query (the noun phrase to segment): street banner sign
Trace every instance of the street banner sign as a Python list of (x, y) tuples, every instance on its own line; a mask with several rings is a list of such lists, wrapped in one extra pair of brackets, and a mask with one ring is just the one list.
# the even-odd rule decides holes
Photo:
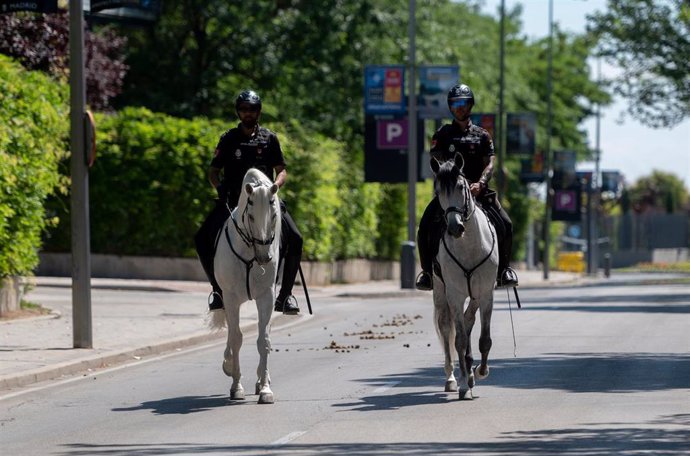
[(554, 196), (552, 212), (552, 221), (564, 221), (577, 222), (581, 220), (581, 189), (579, 185), (568, 189), (558, 189), (554, 191)]
[[(409, 178), (407, 172), (408, 166), (408, 118), (403, 116), (365, 115), (365, 182), (407, 183)], [(424, 121), (417, 120), (417, 129), (418, 181), (423, 181), (422, 171), (424, 164), (428, 162), (428, 155), (424, 153)]]
[(536, 151), (536, 114), (527, 112), (529, 113), (507, 113), (506, 122), (506, 150), (507, 154), (520, 155), (534, 155)]
[(553, 175), (551, 183), (553, 189), (567, 189), (579, 184), (577, 182), (576, 169), (576, 155), (575, 151), (569, 150), (559, 150), (554, 151), (553, 160)]
[(41, 13), (56, 13), (58, 9), (58, 0), (34, 0), (30, 1), (22, 0), (24, 1), (14, 0), (0, 0), (0, 13), (10, 13), (22, 11)]
[(602, 171), (601, 176), (601, 192), (608, 192), (616, 194), (618, 193), (620, 188), (620, 184), (622, 179), (621, 175), (619, 171)]
[(404, 115), (407, 109), (406, 100), (404, 96), (405, 68), (403, 65), (367, 65), (365, 68), (364, 100), (365, 106), (365, 114), (397, 114)]
[(531, 157), (523, 158), (520, 160), (521, 164), (520, 179), (521, 183), (540, 183), (544, 181), (544, 155), (542, 151), (539, 151)]
[(417, 107), (419, 119), (444, 119), (450, 117), (447, 101), (447, 94), (451, 87), (458, 83), (459, 79), (459, 66), (423, 66), (419, 68), (420, 88)]
[(493, 113), (476, 113), (470, 115), (471, 122), (487, 130), (491, 137), (495, 143), (496, 115)]

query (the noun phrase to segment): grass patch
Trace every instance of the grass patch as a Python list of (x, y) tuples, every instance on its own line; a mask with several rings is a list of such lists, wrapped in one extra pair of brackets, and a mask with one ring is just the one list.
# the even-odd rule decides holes
[(690, 262), (666, 263), (655, 263), (647, 262), (645, 263), (639, 263), (633, 267), (621, 269), (625, 271), (636, 272), (657, 272), (690, 273)]

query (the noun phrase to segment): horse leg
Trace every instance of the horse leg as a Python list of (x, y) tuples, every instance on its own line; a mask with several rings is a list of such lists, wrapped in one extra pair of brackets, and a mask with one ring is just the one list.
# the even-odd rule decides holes
[(256, 299), (256, 303), (258, 312), (258, 329), (257, 346), (260, 357), (259, 364), (257, 368), (257, 382), (255, 388), (256, 394), (260, 395), (258, 402), (261, 404), (270, 404), (274, 403), (274, 396), (270, 386), (270, 378), (268, 364), (268, 357), (271, 349), (270, 332), (270, 321), (273, 309), (273, 291), (269, 290)]
[(453, 356), (454, 333), (453, 322), (451, 311), (445, 296), (445, 291), (437, 289), (443, 285), (437, 283), (434, 289), (434, 308), (436, 328), (444, 351), (444, 369), (446, 378), (445, 387), (445, 392), (453, 392), (457, 391), (457, 382), (454, 375)]
[(464, 360), (468, 373), (468, 384), (470, 389), (474, 387), (475, 381), (475, 377), (473, 369), (473, 365), (474, 361), (472, 353), (471, 340), (471, 335), (476, 318), (476, 312), (479, 307), (479, 303), (477, 299), (471, 299), (464, 313), (464, 319), (467, 336), (467, 350), (464, 355)]
[[(466, 353), (468, 348), (469, 339), (464, 319), (463, 306), (464, 308), (464, 298), (455, 304), (455, 347), (459, 357)], [(467, 369), (467, 366), (463, 359), (459, 359), (460, 374), (460, 378), (458, 390), (460, 400), (469, 400), (473, 399), (472, 392), (469, 383), (469, 374), (470, 370)]]
[(481, 364), (476, 370), (477, 379), (483, 379), (489, 376), (488, 358), (492, 343), (490, 332), (490, 328), (493, 305), (493, 292), (487, 294), (486, 298), (482, 300), (482, 303), (480, 308), (481, 320), (481, 331), (479, 341), (479, 347), (481, 354)]
[(241, 384), (241, 374), (239, 358), (239, 353), (242, 343), (242, 333), (239, 324), (239, 305), (226, 302), (225, 309), (228, 326), (228, 336), (225, 353), (224, 352), (223, 370), (226, 375), (232, 377), (233, 381), (230, 390), (230, 400), (241, 400), (245, 399), (244, 389)]

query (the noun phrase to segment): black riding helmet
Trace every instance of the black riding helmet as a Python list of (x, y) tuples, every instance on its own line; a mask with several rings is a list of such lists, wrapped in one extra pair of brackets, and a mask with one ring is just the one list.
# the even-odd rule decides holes
[(248, 104), (260, 111), (262, 107), (262, 103), (260, 98), (258, 94), (252, 90), (245, 90), (240, 93), (236, 99), (235, 104), (235, 108), (237, 112), (241, 104)]
[(469, 100), (470, 106), (474, 106), (474, 95), (470, 87), (464, 84), (457, 84), (451, 88), (448, 93), (447, 99), (449, 110), (453, 101), (460, 100)]

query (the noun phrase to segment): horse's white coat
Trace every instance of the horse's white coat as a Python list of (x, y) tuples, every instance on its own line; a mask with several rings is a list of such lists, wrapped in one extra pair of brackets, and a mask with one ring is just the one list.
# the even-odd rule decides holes
[[(279, 255), (281, 220), (279, 201), (276, 193), (278, 188), (267, 176), (255, 169), (250, 169), (245, 175), (238, 204), (223, 227), (214, 260), (214, 267), (216, 278), (223, 291), (224, 311), (215, 311), (211, 324), (215, 327), (228, 326), (228, 336), (223, 363), (223, 371), (233, 379), (230, 391), (231, 399), (244, 399), (244, 390), (241, 384), (239, 353), (242, 343), (242, 335), (239, 324), (240, 305), (253, 298), (256, 302), (258, 313), (258, 331), (257, 346), (260, 357), (257, 373), (256, 391), (260, 403), (273, 403), (273, 393), (270, 388), (268, 357), (271, 348), (270, 337), (270, 323), (275, 298), (274, 291)], [(269, 245), (261, 245), (251, 239), (266, 241), (274, 238)], [(232, 249), (226, 237), (226, 228), (232, 244)], [(249, 283), (249, 295), (247, 291), (247, 279)], [(248, 270), (247, 263), (252, 264)]]
[[(432, 158), (432, 168), (437, 176), (435, 186), (441, 206), (446, 213), (446, 219), (449, 228), (444, 234), (445, 245), (441, 242), (437, 259), (440, 265), (443, 280), (434, 274), (433, 294), (435, 323), (444, 351), (445, 359), (446, 391), (456, 386), (453, 357), (459, 353), (460, 378), (457, 382), (460, 399), (472, 399), (471, 389), (474, 385), (474, 373), (472, 367), (471, 333), (475, 320), (476, 311), (480, 309), (481, 331), (479, 342), (482, 360), (477, 372), (477, 378), (488, 376), (488, 355), (491, 347), (490, 324), (493, 306), (493, 297), (498, 261), (498, 246), (494, 228), (469, 192), (469, 184), (452, 161), (441, 165)], [(450, 188), (439, 184), (438, 175), (443, 172), (448, 177), (452, 167), (456, 168), (455, 173), (459, 174), (455, 185)], [(482, 263), (471, 274), (469, 287), (465, 273), (452, 257), (453, 255), (467, 271)], [(466, 213), (454, 211), (448, 208), (466, 208)], [(465, 309), (465, 303), (469, 296), (469, 303)]]

